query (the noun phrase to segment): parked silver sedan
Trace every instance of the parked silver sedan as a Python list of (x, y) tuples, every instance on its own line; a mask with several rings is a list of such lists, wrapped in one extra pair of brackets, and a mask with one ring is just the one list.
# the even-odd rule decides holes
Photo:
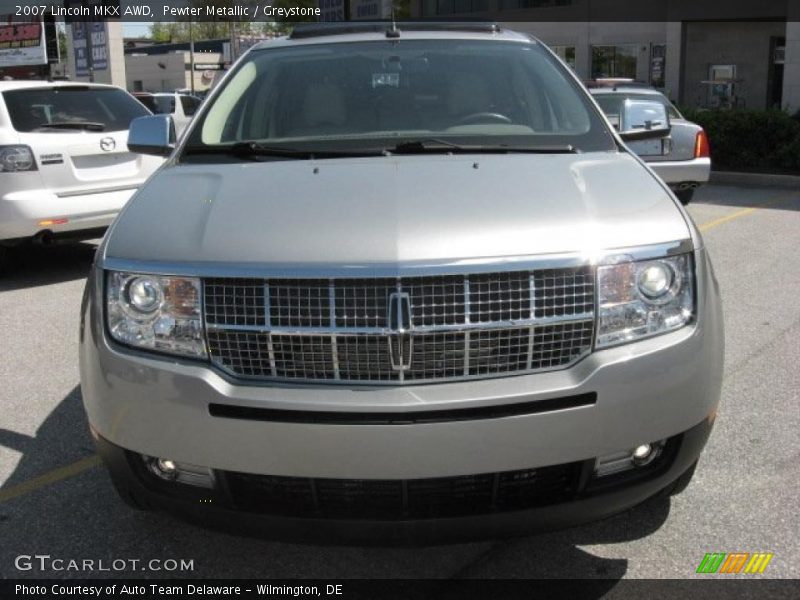
[(678, 198), (684, 205), (689, 203), (693, 195), (694, 189), (708, 181), (711, 167), (710, 151), (706, 133), (702, 127), (685, 119), (673, 104), (660, 92), (654, 89), (632, 83), (621, 83), (615, 82), (605, 86), (602, 82), (593, 82), (589, 87), (592, 94), (613, 125), (618, 129), (623, 103), (627, 100), (659, 100), (666, 106), (672, 130), (669, 136), (661, 139), (653, 139), (628, 142), (628, 146), (650, 165), (655, 171), (672, 189)]

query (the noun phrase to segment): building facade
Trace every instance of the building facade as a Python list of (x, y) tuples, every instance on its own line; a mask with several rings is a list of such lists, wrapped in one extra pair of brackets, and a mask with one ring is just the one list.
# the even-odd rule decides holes
[(646, 82), (662, 90), (677, 104), (695, 107), (731, 106), (756, 109), (780, 107), (793, 112), (800, 111), (800, 0), (760, 0), (756, 2), (700, 2), (696, 0), (640, 0), (636, 3), (617, 0), (412, 0), (412, 16), (426, 18), (482, 18), (495, 20), (509, 27), (535, 35), (554, 50), (585, 80), (601, 77), (624, 77)]
[(230, 64), (229, 40), (207, 40), (194, 43), (194, 63), (189, 43), (137, 45), (126, 44), (125, 57), (126, 87), (131, 92), (170, 92), (178, 90), (188, 90), (196, 92), (202, 92), (210, 89), (221, 76)]

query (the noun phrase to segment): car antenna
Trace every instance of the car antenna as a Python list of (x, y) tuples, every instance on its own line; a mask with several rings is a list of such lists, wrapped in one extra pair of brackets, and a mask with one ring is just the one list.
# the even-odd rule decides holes
[(400, 31), (396, 28), (395, 12), (393, 7), (392, 10), (392, 20), (391, 29), (386, 30), (386, 38), (400, 38)]

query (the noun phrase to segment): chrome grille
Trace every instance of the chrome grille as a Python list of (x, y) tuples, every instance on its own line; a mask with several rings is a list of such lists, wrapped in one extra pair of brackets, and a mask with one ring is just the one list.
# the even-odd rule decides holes
[[(566, 268), (448, 276), (360, 279), (270, 279), (216, 278), (204, 280), (204, 298), (209, 350), (213, 363), (234, 375), (250, 378), (296, 381), (334, 381), (360, 383), (401, 383), (498, 376), (567, 367), (591, 351), (594, 325), (594, 273), (590, 267)], [(397, 319), (397, 310), (407, 310), (407, 316)]]
[(469, 280), (470, 304), (470, 322), (510, 321), (530, 318), (531, 308), (531, 279), (529, 273), (523, 272), (471, 276)]
[(465, 322), (466, 298), (464, 277), (444, 277), (408, 278), (403, 280), (402, 289), (409, 294), (411, 305), (411, 318), (413, 326), (432, 326), (461, 324)]
[(206, 323), (211, 324), (241, 326), (266, 326), (264, 281), (256, 279), (215, 279), (205, 279), (205, 309)]
[(594, 280), (593, 273), (588, 269), (573, 270), (569, 269), (549, 269), (534, 272), (533, 283), (536, 293), (536, 300), (534, 310), (535, 318), (569, 316), (593, 312), (594, 303)]
[(330, 322), (330, 310), (329, 287), (328, 282), (324, 280), (316, 281), (311, 280), (301, 282), (297, 281), (271, 280), (268, 285), (270, 324), (279, 327), (326, 327)]

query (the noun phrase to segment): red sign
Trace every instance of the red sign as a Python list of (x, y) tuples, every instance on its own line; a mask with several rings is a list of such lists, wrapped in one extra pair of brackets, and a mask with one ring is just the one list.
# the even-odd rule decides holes
[(0, 25), (0, 67), (26, 65), (47, 64), (47, 58), (43, 39), (41, 22), (11, 22), (10, 17), (4, 17), (0, 21), (6, 24)]

